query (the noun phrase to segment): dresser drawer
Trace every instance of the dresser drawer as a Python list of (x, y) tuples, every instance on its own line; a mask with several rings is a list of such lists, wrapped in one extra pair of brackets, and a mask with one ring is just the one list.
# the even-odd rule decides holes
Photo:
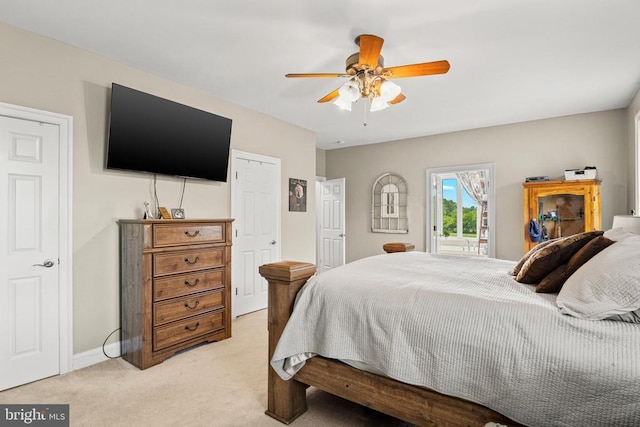
[(153, 298), (154, 302), (191, 294), (200, 292), (211, 289), (224, 287), (224, 269), (218, 267), (218, 269), (199, 272), (159, 278), (154, 281), (154, 286)]
[(153, 344), (153, 350), (157, 351), (183, 342), (224, 328), (224, 310), (206, 314), (175, 322), (162, 326), (153, 328), (154, 337)]
[(159, 302), (154, 304), (153, 313), (154, 325), (159, 325), (191, 316), (200, 314), (224, 307), (224, 293), (222, 289), (187, 296)]
[(153, 259), (153, 264), (154, 276), (161, 276), (171, 274), (195, 271), (224, 266), (224, 248), (211, 248), (209, 249), (169, 252), (165, 253), (154, 254)]
[(153, 247), (160, 247), (206, 243), (225, 243), (225, 223), (189, 223), (179, 224), (173, 223), (171, 224), (154, 224), (153, 239)]

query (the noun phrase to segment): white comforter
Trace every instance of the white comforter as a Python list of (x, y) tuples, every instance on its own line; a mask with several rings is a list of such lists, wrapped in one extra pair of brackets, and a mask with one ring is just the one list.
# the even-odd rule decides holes
[(438, 256), (417, 252), (376, 255), (312, 277), (298, 296), (293, 314), (278, 344), (271, 363), (282, 379), (288, 379), (304, 365), (304, 360), (317, 355), (338, 359), (357, 367), (484, 405), (526, 425), (537, 426), (571, 426), (640, 425), (640, 325), (613, 321), (588, 321), (559, 314), (554, 295), (535, 293), (533, 286), (517, 283), (506, 273), (515, 263), (502, 260)]

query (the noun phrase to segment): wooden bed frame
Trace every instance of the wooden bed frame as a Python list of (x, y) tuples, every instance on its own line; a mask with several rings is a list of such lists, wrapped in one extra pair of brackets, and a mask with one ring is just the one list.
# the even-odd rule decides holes
[[(461, 399), (444, 395), (429, 389), (400, 382), (395, 380), (356, 369), (337, 360), (316, 356), (306, 361), (305, 366), (289, 381), (282, 380), (269, 364), (268, 375), (268, 407), (266, 414), (286, 424), (290, 423), (307, 410), (306, 390), (309, 385), (332, 394), (411, 423), (422, 426), (484, 426), (488, 421), (511, 426), (521, 425), (500, 414), (483, 406)], [(313, 264), (289, 261), (262, 265), (258, 271), (269, 283), (268, 298), (269, 362), (273, 355), (278, 341), (291, 314), (296, 296), (303, 285), (315, 272), (316, 268)]]

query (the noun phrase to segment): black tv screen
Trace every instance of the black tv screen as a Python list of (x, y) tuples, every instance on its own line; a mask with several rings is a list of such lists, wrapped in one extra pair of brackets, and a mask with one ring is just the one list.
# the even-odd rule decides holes
[(111, 97), (111, 109), (106, 164), (107, 169), (115, 169), (137, 171), (226, 182), (227, 178), (232, 120), (204, 111), (113, 83)]

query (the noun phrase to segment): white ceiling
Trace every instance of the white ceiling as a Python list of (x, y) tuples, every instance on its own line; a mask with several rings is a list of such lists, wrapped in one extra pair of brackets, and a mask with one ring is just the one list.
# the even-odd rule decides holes
[[(316, 132), (318, 147), (326, 149), (414, 137), (544, 118), (627, 107), (640, 84), (640, 0), (401, 0), (320, 0), (115, 0), (103, 1), (71, 0), (0, 0), (0, 21), (38, 33), (192, 87)], [(285, 73), (319, 72), (342, 73), (346, 57), (358, 51), (353, 38), (364, 33), (377, 35), (385, 39), (382, 53), (387, 67), (446, 59), (452, 64), (448, 74), (397, 80), (408, 100), (383, 111), (367, 113), (362, 99), (349, 114), (332, 105), (315, 102), (344, 83), (343, 79), (285, 79)]]

